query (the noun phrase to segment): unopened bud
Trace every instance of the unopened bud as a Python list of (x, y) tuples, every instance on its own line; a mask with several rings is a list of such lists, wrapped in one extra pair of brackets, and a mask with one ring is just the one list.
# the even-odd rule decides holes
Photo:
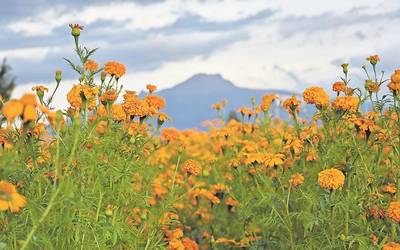
[(56, 70), (55, 75), (55, 79), (57, 82), (58, 84), (62, 79), (62, 71), (60, 70)]

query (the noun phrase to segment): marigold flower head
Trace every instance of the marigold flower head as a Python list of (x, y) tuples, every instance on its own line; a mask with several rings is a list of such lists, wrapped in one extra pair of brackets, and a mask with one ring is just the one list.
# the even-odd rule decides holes
[(189, 174), (194, 175), (196, 176), (200, 174), (201, 170), (201, 166), (199, 162), (195, 160), (189, 159), (183, 164), (182, 168), (184, 172)]
[(394, 221), (398, 223), (400, 223), (400, 201), (392, 201), (389, 205), (389, 206), (387, 210), (387, 217), (388, 217)]
[(291, 98), (287, 98), (283, 103), (283, 107), (286, 109), (289, 114), (299, 113), (300, 111), (300, 101), (295, 97), (297, 96), (292, 96)]
[(150, 94), (154, 92), (157, 88), (156, 86), (151, 84), (147, 84), (146, 87), (146, 88), (149, 92)]
[(345, 178), (344, 174), (340, 170), (332, 168), (321, 171), (318, 175), (318, 183), (320, 187), (324, 189), (335, 190), (341, 188), (344, 184)]
[(123, 105), (117, 104), (113, 104), (111, 107), (112, 119), (115, 121), (121, 121), (125, 120), (126, 116), (126, 115), (122, 106)]
[(105, 93), (99, 97), (100, 101), (105, 105), (106, 104), (112, 104), (118, 97), (116, 90), (112, 89), (108, 89), (110, 90), (105, 91)]
[(263, 96), (262, 97), (261, 105), (260, 105), (263, 112), (268, 112), (270, 108), (272, 103), (277, 99), (279, 98), (275, 95), (265, 95)]
[(84, 65), (85, 70), (87, 70), (93, 73), (96, 72), (99, 68), (99, 67), (98, 63), (92, 60), (87, 60)]
[(395, 194), (397, 191), (396, 185), (394, 183), (390, 183), (388, 184), (383, 186), (383, 192), (391, 194)]
[(44, 86), (40, 85), (32, 87), (32, 90), (35, 91), (47, 92), (48, 90), (48, 88)]
[(296, 173), (292, 175), (289, 181), (290, 183), (293, 187), (297, 187), (303, 183), (304, 181), (304, 177), (303, 175), (299, 173)]
[(2, 108), (2, 112), (4, 117), (6, 118), (9, 123), (12, 123), (18, 116), (22, 115), (24, 108), (24, 107), (23, 103), (17, 100), (11, 100), (7, 102), (6, 102)]
[(109, 75), (114, 76), (117, 78), (118, 78), (122, 77), (125, 73), (126, 71), (125, 65), (121, 63), (114, 61), (110, 61), (106, 63), (104, 67), (104, 72)]
[(359, 102), (359, 98), (358, 97), (350, 96), (339, 96), (333, 101), (332, 105), (335, 109), (345, 111), (353, 111), (353, 112), (357, 111)]
[(124, 109), (127, 114), (132, 117), (144, 117), (150, 114), (150, 109), (149, 104), (145, 101), (141, 99), (137, 98), (129, 98), (124, 101), (123, 106)]
[(35, 107), (37, 106), (37, 102), (36, 95), (31, 93), (26, 93), (28, 94), (24, 94), (20, 99), (20, 102), (25, 106), (27, 105), (31, 105)]
[(23, 121), (25, 122), (36, 121), (37, 117), (38, 117), (37, 114), (35, 107), (31, 105), (26, 105), (24, 109), (23, 116)]
[(332, 86), (332, 90), (339, 93), (340, 92), (344, 92), (346, 88), (346, 86), (344, 82), (340, 81), (333, 83)]
[(180, 132), (175, 128), (171, 127), (172, 128), (163, 128), (161, 132), (161, 138), (169, 142), (174, 141), (175, 141), (179, 140), (180, 136)]
[(318, 107), (322, 107), (327, 105), (329, 102), (329, 97), (325, 90), (323, 88), (319, 87), (309, 87), (311, 88), (307, 88), (303, 93), (303, 98), (306, 103), (310, 104), (314, 104)]
[(379, 92), (380, 88), (379, 84), (371, 80), (366, 80), (365, 84), (365, 88), (368, 92), (372, 93), (376, 93)]
[(182, 239), (182, 243), (184, 247), (185, 250), (197, 250), (199, 249), (198, 244), (194, 241), (187, 237), (186, 237)]
[(385, 244), (384, 244), (382, 248), (382, 250), (400, 250), (400, 244), (395, 242), (389, 242)]
[(366, 60), (370, 62), (372, 65), (376, 65), (380, 60), (379, 55), (375, 54), (376, 55), (372, 55), (366, 58)]
[(157, 111), (162, 109), (165, 107), (165, 103), (166, 103), (163, 97), (151, 94), (144, 97), (144, 99), (148, 104), (151, 111), (153, 111), (152, 114), (156, 113)]
[(26, 205), (26, 198), (18, 193), (15, 186), (12, 184), (6, 181), (0, 181), (0, 211), (5, 211), (9, 209), (12, 213), (19, 212), (21, 208), (25, 207)]

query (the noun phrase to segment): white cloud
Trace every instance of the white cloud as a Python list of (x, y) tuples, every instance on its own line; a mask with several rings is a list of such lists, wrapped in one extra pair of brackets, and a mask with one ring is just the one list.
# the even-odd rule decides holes
[(59, 51), (59, 47), (38, 47), (34, 48), (24, 48), (5, 50), (0, 50), (0, 58), (19, 59), (35, 61), (39, 61), (44, 60), (49, 53)]

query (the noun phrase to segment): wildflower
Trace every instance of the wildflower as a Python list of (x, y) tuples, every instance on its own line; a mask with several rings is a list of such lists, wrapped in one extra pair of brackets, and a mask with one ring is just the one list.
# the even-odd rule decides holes
[(386, 185), (383, 188), (383, 192), (391, 194), (395, 194), (397, 191), (396, 185), (394, 183), (390, 183)]
[(71, 29), (71, 35), (75, 37), (79, 37), (80, 35), (80, 31), (83, 30), (83, 26), (82, 26), (78, 24), (69, 24), (69, 26)]
[(103, 105), (110, 104), (112, 104), (118, 97), (116, 90), (112, 89), (108, 89), (104, 94), (100, 96), (99, 100), (101, 101)]
[(164, 123), (165, 121), (169, 120), (169, 118), (167, 114), (163, 113), (158, 113), (158, 116), (157, 121), (158, 127), (161, 127)]
[(339, 95), (339, 92), (344, 92), (346, 88), (346, 86), (344, 82), (340, 81), (333, 83), (332, 88), (332, 90), (338, 93)]
[(98, 63), (92, 60), (87, 60), (84, 65), (85, 70), (87, 70), (91, 72), (92, 73), (96, 72), (99, 68), (99, 65), (97, 64)]
[(400, 201), (392, 201), (389, 205), (389, 206), (387, 210), (387, 217), (388, 217), (394, 221), (398, 223), (400, 222)]
[(297, 100), (296, 96), (292, 96), (292, 97), (287, 99), (283, 102), (283, 106), (287, 111), (290, 115), (291, 114), (299, 113), (300, 109), (300, 102), (301, 101)]
[(156, 111), (163, 109), (165, 106), (165, 100), (161, 96), (153, 95), (148, 95), (144, 97), (144, 102), (145, 100), (148, 104), (150, 109), (152, 109)]
[(267, 167), (276, 167), (282, 165), (284, 161), (283, 162), (284, 155), (282, 154), (269, 154), (265, 156), (264, 162)]
[(151, 94), (158, 88), (156, 86), (151, 84), (147, 84), (146, 87), (146, 88), (149, 92)]
[(299, 173), (296, 173), (292, 175), (289, 181), (290, 183), (293, 187), (297, 187), (303, 183), (304, 181), (304, 177), (303, 175)]
[(23, 121), (25, 122), (36, 121), (37, 117), (38, 117), (37, 114), (35, 107), (31, 105), (26, 105), (28, 106), (25, 106), (23, 114)]
[(398, 243), (393, 242), (389, 242), (385, 244), (384, 244), (382, 248), (382, 250), (400, 250), (400, 244)]
[(379, 92), (380, 88), (379, 84), (375, 82), (374, 82), (371, 80), (366, 80), (365, 84), (365, 88), (371, 95), (371, 93), (375, 93)]
[(321, 171), (318, 175), (318, 183), (320, 187), (324, 189), (335, 190), (341, 188), (344, 184), (345, 177), (342, 171), (332, 168)]
[(182, 243), (184, 247), (185, 250), (197, 250), (199, 249), (198, 244), (194, 241), (187, 237), (186, 237), (182, 239)]
[(225, 203), (228, 207), (228, 209), (230, 212), (233, 211), (234, 207), (235, 207), (239, 204), (238, 201), (230, 197), (228, 197), (225, 201)]
[(314, 104), (319, 108), (326, 106), (329, 102), (329, 97), (328, 95), (323, 88), (319, 87), (309, 87), (311, 88), (307, 88), (303, 93), (303, 97), (305, 102), (309, 104)]
[(366, 58), (366, 60), (370, 62), (371, 64), (371, 65), (375, 66), (380, 60), (379, 56), (375, 54), (376, 55), (372, 55)]
[(136, 116), (141, 118), (146, 116), (150, 114), (150, 108), (147, 102), (143, 100), (136, 97), (132, 98), (131, 98), (124, 100), (123, 107), (125, 111), (129, 116), (134, 117)]
[(15, 186), (12, 184), (6, 181), (0, 181), (0, 211), (5, 211), (9, 209), (12, 213), (19, 212), (21, 208), (25, 207), (26, 205), (26, 198), (18, 193)]
[(184, 172), (189, 174), (192, 175), (196, 176), (200, 174), (201, 170), (201, 166), (199, 162), (195, 160), (189, 159), (183, 164), (182, 168)]
[(387, 85), (390, 91), (396, 94), (398, 94), (400, 91), (400, 69), (396, 69), (394, 73), (391, 76), (390, 80), (391, 80), (389, 84)]
[(278, 98), (276, 95), (266, 95), (262, 96), (262, 98), (261, 105), (260, 105), (263, 112), (268, 112), (272, 103)]
[(126, 115), (122, 106), (123, 105), (117, 104), (113, 104), (111, 107), (112, 119), (115, 121), (121, 121), (125, 120), (126, 116)]
[(36, 96), (35, 94), (27, 93), (29, 94), (25, 94), (20, 98), (20, 102), (25, 106), (30, 105), (34, 107), (38, 106), (37, 105)]
[(97, 124), (96, 128), (96, 132), (102, 135), (103, 134), (105, 133), (107, 126), (107, 122), (105, 121), (101, 121)]
[(161, 131), (161, 135), (162, 139), (163, 139), (169, 142), (174, 141), (175, 141), (179, 140), (180, 136), (180, 135), (179, 131), (175, 128), (165, 128)]
[(114, 76), (118, 79), (118, 78), (122, 77), (125, 73), (126, 69), (124, 64), (114, 61), (110, 61), (106, 63), (104, 67), (104, 72), (109, 75)]
[(353, 111), (353, 112), (357, 111), (359, 102), (359, 98), (358, 97), (348, 96), (339, 96), (333, 101), (332, 105), (335, 109), (345, 111)]
[(15, 100), (11, 100), (4, 104), (4, 105), (2, 109), (2, 113), (9, 123), (11, 123), (19, 116), (23, 113), (24, 106), (21, 101)]

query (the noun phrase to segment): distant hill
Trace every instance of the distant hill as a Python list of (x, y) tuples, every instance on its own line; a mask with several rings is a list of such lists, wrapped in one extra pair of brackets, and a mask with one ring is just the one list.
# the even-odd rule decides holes
[[(275, 94), (283, 98), (299, 94), (288, 91), (268, 89), (253, 89), (237, 87), (231, 82), (225, 79), (219, 74), (209, 75), (211, 74), (196, 74), (187, 80), (171, 88), (155, 92), (166, 99), (167, 105), (164, 111), (174, 120), (165, 125), (169, 126), (173, 126), (179, 129), (192, 128), (202, 129), (201, 123), (205, 120), (215, 119), (217, 115), (216, 111), (212, 109), (212, 104), (227, 98), (228, 103), (225, 109), (226, 116), (231, 111), (244, 106), (251, 107), (251, 97), (255, 96), (257, 103), (260, 103), (261, 97), (266, 94)], [(273, 108), (278, 116), (287, 116), (281, 108)]]

